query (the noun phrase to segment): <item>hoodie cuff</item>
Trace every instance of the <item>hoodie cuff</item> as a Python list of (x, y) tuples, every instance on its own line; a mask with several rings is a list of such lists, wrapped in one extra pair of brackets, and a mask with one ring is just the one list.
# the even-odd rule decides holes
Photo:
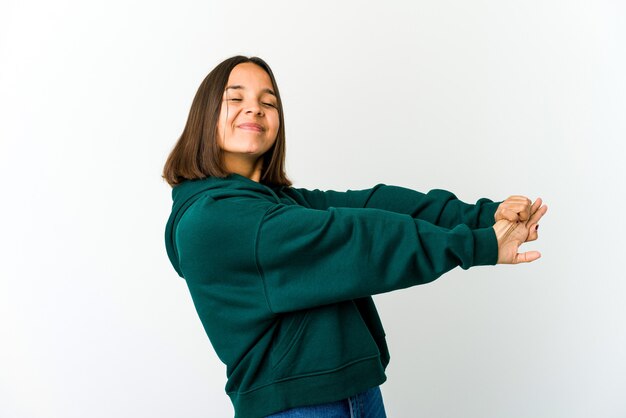
[(489, 226), (492, 226), (495, 222), (494, 216), (497, 209), (502, 202), (501, 200), (496, 202), (489, 202), (482, 205), (480, 212), (478, 224), (478, 228), (485, 228)]
[(473, 266), (488, 265), (496, 265), (498, 258), (498, 247), (497, 238), (493, 227), (489, 227), (485, 228), (482, 228), (471, 230), (474, 238), (474, 261)]

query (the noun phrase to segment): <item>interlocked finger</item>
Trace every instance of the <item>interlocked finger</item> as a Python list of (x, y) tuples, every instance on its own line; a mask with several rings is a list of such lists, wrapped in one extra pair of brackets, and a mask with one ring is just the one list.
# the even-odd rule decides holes
[(538, 239), (538, 233), (539, 221), (547, 211), (547, 206), (542, 206), (542, 202), (540, 198), (537, 198), (531, 209), (531, 217), (528, 222), (529, 229), (530, 228), (528, 237), (526, 241), (533, 241)]

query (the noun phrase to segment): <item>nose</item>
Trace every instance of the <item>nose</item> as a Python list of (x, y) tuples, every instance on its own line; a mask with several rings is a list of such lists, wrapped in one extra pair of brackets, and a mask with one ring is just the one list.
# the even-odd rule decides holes
[(257, 102), (253, 101), (251, 103), (250, 101), (245, 111), (247, 114), (252, 113), (256, 115), (262, 116), (263, 112), (262, 108)]

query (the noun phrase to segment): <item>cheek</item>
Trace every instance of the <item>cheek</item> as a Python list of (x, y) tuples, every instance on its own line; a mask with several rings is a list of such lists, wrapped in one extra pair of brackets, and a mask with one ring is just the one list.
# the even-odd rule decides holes
[(276, 117), (272, 119), (272, 124), (273, 130), (276, 136), (280, 127), (280, 122), (278, 116), (276, 116)]
[(232, 107), (232, 106), (229, 107), (227, 103), (222, 103), (218, 119), (222, 124), (226, 122), (228, 120), (232, 120), (232, 119), (234, 115), (237, 111), (237, 109)]

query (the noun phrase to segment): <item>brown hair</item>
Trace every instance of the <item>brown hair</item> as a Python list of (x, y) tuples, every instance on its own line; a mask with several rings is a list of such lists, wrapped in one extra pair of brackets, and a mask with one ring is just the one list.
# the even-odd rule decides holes
[(249, 57), (238, 55), (227, 59), (218, 64), (205, 78), (199, 87), (193, 100), (187, 121), (182, 134), (166, 160), (162, 176), (172, 188), (185, 180), (201, 179), (211, 176), (223, 178), (230, 174), (225, 168), (222, 157), (223, 153), (217, 141), (217, 126), (223, 94), (231, 71), (236, 65), (247, 62), (251, 62), (257, 65), (267, 72), (271, 80), (276, 97), (279, 116), (279, 128), (274, 145), (262, 156), (263, 160), (260, 183), (277, 186), (291, 186), (292, 182), (287, 177), (285, 171), (285, 153), (286, 149), (284, 119), (282, 103), (275, 78), (268, 64), (259, 57)]

